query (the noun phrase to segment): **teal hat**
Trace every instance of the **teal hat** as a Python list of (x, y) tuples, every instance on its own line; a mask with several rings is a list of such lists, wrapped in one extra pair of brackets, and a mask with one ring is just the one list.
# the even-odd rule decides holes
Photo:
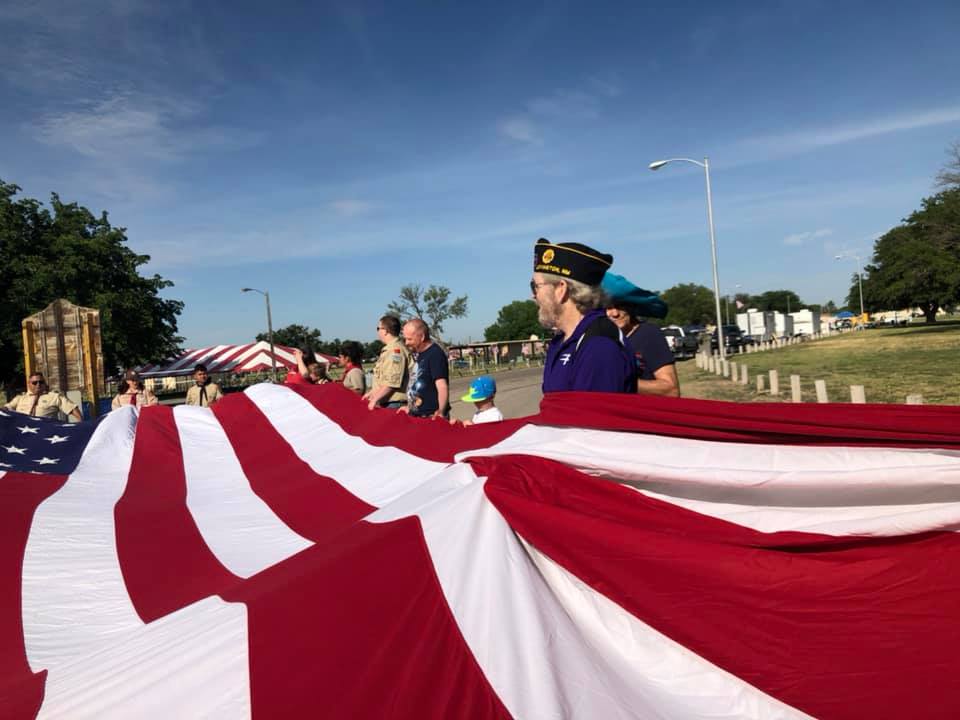
[(635, 312), (636, 315), (644, 317), (663, 318), (667, 315), (668, 309), (667, 304), (654, 292), (638, 287), (622, 276), (607, 271), (604, 276), (600, 287), (608, 296), (612, 305), (617, 306), (623, 306)]
[(460, 399), (465, 402), (478, 402), (492, 397), (496, 392), (496, 384), (493, 377), (485, 375), (476, 378), (471, 382), (468, 393)]

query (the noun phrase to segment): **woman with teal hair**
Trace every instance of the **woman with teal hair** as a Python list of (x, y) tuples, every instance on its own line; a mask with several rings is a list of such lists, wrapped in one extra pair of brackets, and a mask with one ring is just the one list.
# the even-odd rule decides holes
[(679, 397), (680, 393), (674, 358), (659, 327), (646, 322), (642, 318), (664, 318), (667, 313), (667, 305), (657, 294), (639, 287), (622, 276), (607, 271), (604, 276), (601, 287), (608, 297), (607, 315), (620, 329), (635, 357), (637, 373), (637, 393)]

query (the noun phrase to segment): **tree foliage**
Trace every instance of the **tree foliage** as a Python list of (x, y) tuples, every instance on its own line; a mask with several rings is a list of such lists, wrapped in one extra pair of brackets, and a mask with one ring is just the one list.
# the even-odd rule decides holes
[(177, 319), (183, 308), (183, 302), (161, 298), (161, 292), (174, 284), (156, 274), (151, 277), (140, 276), (139, 268), (149, 261), (149, 256), (136, 254), (126, 246), (125, 228), (112, 227), (105, 211), (98, 217), (76, 203), (63, 203), (56, 194), (52, 195), (49, 210), (36, 200), (27, 198), (15, 199), (20, 187), (0, 180), (0, 378), (9, 380), (21, 373), (23, 366), (21, 320), (59, 298), (100, 310), (102, 342), (107, 370), (165, 359), (176, 352), (182, 339), (177, 334)]
[(431, 285), (424, 290), (421, 285), (411, 284), (402, 287), (397, 300), (390, 303), (387, 308), (387, 312), (398, 316), (403, 321), (419, 316), (428, 324), (433, 338), (442, 341), (444, 322), (451, 318), (460, 318), (466, 316), (468, 300), (466, 295), (451, 299), (451, 292), (448, 287)]
[[(273, 331), (273, 339), (275, 344), (300, 349), (310, 348), (315, 349), (321, 344), (321, 330), (298, 324), (292, 324)], [(269, 336), (267, 332), (261, 332), (256, 337), (256, 341), (269, 341)]]
[(956, 141), (947, 149), (948, 161), (938, 173), (936, 177), (937, 186), (948, 189), (953, 188), (960, 188), (960, 141)]
[[(923, 207), (906, 218), (903, 223), (884, 234), (875, 243), (871, 263), (866, 266), (863, 281), (864, 309), (871, 311), (902, 307), (920, 307), (928, 323), (935, 322), (938, 308), (951, 306), (960, 301), (960, 187), (941, 192), (923, 200)], [(847, 303), (852, 307), (859, 307), (859, 291), (854, 274)]]
[(498, 313), (497, 321), (484, 330), (485, 341), (502, 341), (528, 339), (531, 335), (544, 336), (545, 331), (538, 321), (538, 308), (536, 302), (532, 300), (516, 300), (502, 307)]
[(669, 310), (664, 323), (679, 325), (716, 323), (715, 301), (713, 291), (704, 286), (693, 283), (677, 284), (661, 293), (661, 298), (667, 303)]
[(749, 306), (764, 311), (775, 311), (783, 313), (794, 312), (805, 307), (800, 298), (794, 291), (788, 290), (770, 290), (757, 295), (751, 296)]

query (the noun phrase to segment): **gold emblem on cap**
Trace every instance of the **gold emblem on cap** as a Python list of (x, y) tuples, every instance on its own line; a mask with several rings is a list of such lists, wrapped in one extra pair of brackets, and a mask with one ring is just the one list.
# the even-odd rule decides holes
[(543, 252), (541, 260), (542, 263), (551, 263), (555, 256), (555, 252), (552, 248), (548, 248)]

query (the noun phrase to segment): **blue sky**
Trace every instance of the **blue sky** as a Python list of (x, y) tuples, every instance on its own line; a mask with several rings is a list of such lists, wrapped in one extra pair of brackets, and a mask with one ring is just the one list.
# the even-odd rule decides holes
[(0, 6), (0, 177), (45, 201), (54, 190), (127, 228), (131, 247), (152, 257), (148, 269), (176, 282), (167, 295), (187, 302), (180, 324), (188, 346), (247, 341), (265, 327), (262, 298), (238, 292), (245, 285), (270, 290), (275, 328), (294, 322), (321, 328), (324, 338), (374, 339), (376, 320), (404, 283), (441, 284), (470, 297), (470, 316), (447, 325), (452, 340), (478, 339), (505, 303), (525, 297), (536, 238), (585, 242), (615, 256), (614, 270), (657, 291), (683, 281), (712, 286), (702, 170), (681, 163), (650, 173), (647, 163), (663, 157), (710, 157), (722, 292), (793, 288), (806, 302), (844, 301), (855, 262), (833, 260), (844, 250), (869, 255), (873, 238), (893, 226), (931, 192), (948, 144), (960, 139), (959, 2), (495, 3), (202, 3), (121, 1), (71, 3), (7, 0)]

